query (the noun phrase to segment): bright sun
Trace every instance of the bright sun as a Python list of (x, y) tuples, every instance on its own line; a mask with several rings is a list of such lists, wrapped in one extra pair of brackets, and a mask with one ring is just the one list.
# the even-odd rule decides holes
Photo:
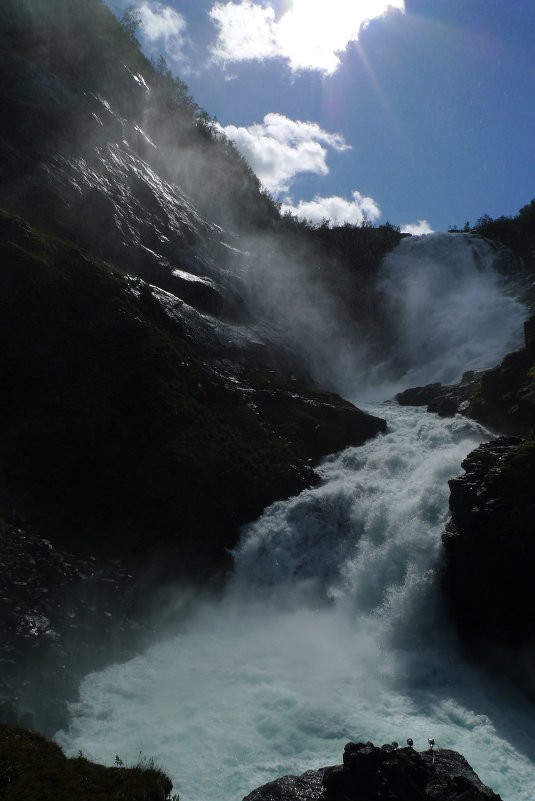
[(357, 40), (362, 27), (367, 21), (383, 15), (392, 7), (404, 11), (404, 0), (339, 0), (293, 0), (293, 3), (277, 24), (277, 40), (295, 68), (314, 68), (333, 73), (340, 62), (337, 54), (345, 49), (350, 41)]

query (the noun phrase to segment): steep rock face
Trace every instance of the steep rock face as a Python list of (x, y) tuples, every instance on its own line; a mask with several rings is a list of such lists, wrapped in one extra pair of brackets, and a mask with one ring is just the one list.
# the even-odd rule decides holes
[[(3, 427), (0, 467), (0, 500), (4, 515), (26, 516), (53, 537), (86, 554), (109, 553), (133, 561), (164, 542), (173, 546), (185, 561), (185, 569), (226, 561), (225, 548), (233, 546), (240, 525), (257, 516), (270, 501), (295, 493), (315, 479), (310, 462), (346, 445), (358, 443), (386, 428), (384, 421), (364, 414), (337, 396), (308, 389), (299, 382), (222, 359), (223, 344), (255, 352), (268, 358), (270, 352), (243, 326), (230, 327), (197, 312), (169, 293), (118, 273), (77, 248), (42, 235), (18, 219), (5, 214), (0, 219), (3, 234), (0, 309), (2, 332), (0, 367), (5, 389), (0, 398)], [(180, 558), (173, 568), (181, 573)]]
[(513, 437), (502, 437), (478, 447), (462, 463), (466, 474), (450, 481), (450, 507), (452, 516), (443, 535), (446, 555), (443, 584), (463, 641), (472, 652), (484, 651), (493, 645), (517, 649), (523, 653), (522, 661), (509, 660), (512, 674), (518, 668), (518, 676), (532, 693), (534, 688), (532, 675), (535, 639), (532, 584), (535, 567), (535, 497), (533, 491), (535, 471), (535, 442)]
[[(80, 245), (124, 272), (135, 275), (175, 295), (193, 307), (227, 322), (244, 322), (255, 331), (269, 318), (271, 343), (286, 349), (277, 366), (285, 371), (291, 354), (290, 373), (306, 373), (304, 354), (316, 361), (325, 330), (332, 339), (347, 331), (352, 345), (366, 336), (365, 325), (357, 331), (356, 312), (375, 322), (376, 306), (372, 289), (381, 257), (398, 243), (402, 235), (390, 225), (380, 229), (351, 228), (315, 230), (281, 217), (276, 204), (261, 188), (258, 180), (236, 150), (187, 94), (187, 88), (164, 67), (149, 62), (101, 0), (88, 0), (82, 4), (66, 0), (6, 0), (0, 11), (0, 104), (3, 111), (0, 126), (0, 205), (44, 229)], [(319, 316), (326, 323), (313, 342)], [(302, 306), (299, 335), (295, 336), (298, 309)], [(313, 377), (325, 381), (319, 370)], [(295, 296), (290, 309), (282, 309)]]
[(248, 795), (244, 801), (320, 801), (382, 801), (487, 801), (500, 801), (500, 797), (482, 783), (462, 755), (450, 750), (444, 750), (417, 752), (410, 747), (398, 749), (396, 745), (384, 745), (380, 748), (370, 743), (348, 743), (344, 750), (343, 765), (307, 772), (299, 777), (287, 776), (259, 788)]
[(534, 334), (535, 318), (531, 317), (524, 325), (525, 347), (521, 350), (508, 354), (498, 366), (483, 373), (479, 384), (470, 402), (469, 413), (474, 419), (503, 431), (524, 434), (529, 434), (535, 430), (535, 339)]

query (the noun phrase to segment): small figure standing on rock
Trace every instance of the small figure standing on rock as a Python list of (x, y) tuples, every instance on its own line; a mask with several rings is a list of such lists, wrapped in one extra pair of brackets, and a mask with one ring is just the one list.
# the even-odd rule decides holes
[(434, 748), (435, 742), (434, 738), (428, 738), (428, 742), (429, 744), (430, 750), (433, 756), (433, 765), (434, 763)]

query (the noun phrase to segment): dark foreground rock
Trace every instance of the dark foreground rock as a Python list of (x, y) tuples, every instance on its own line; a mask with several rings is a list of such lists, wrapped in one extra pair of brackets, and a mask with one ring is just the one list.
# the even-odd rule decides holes
[[(149, 759), (140, 761), (137, 765), (126, 767), (118, 755), (114, 767), (107, 767), (90, 762), (80, 752), (79, 757), (68, 759), (58, 746), (33, 731), (0, 724), (0, 798), (4, 801), (94, 801), (110, 801), (114, 799), (127, 799), (131, 801), (165, 801), (170, 798), (173, 787), (170, 778)], [(172, 800), (178, 801), (178, 794)]]
[(287, 776), (265, 785), (249, 794), (244, 801), (349, 801), (434, 801), (500, 801), (500, 797), (482, 783), (466, 760), (455, 751), (443, 750), (418, 752), (410, 747), (400, 749), (395, 745), (384, 745), (380, 748), (368, 743), (348, 743), (344, 750), (343, 765), (309, 771), (299, 777)]

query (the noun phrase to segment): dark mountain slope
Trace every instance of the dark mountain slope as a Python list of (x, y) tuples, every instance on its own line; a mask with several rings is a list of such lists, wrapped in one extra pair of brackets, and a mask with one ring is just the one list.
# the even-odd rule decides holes
[[(349, 306), (338, 316), (344, 296), (357, 305), (365, 293), (349, 246), (333, 271), (329, 243), (312, 259), (316, 246), (307, 242), (308, 227), (283, 218), (248, 166), (162, 62), (155, 66), (143, 56), (129, 26), (122, 26), (100, 0), (5, 0), (0, 7), (0, 266), (0, 522), (7, 535), (0, 537), (1, 584), (12, 589), (2, 600), (0, 628), (8, 655), (0, 676), (0, 696), (43, 726), (56, 725), (79, 671), (89, 670), (139, 644), (131, 631), (163, 578), (204, 580), (225, 571), (241, 525), (258, 516), (266, 505), (315, 481), (313, 465), (321, 456), (384, 431), (385, 422), (365, 415), (336, 395), (306, 387), (306, 380), (328, 376), (325, 341), (356, 315)], [(363, 235), (374, 242), (363, 272), (372, 276), (384, 252), (400, 237), (390, 228), (383, 243), (378, 232)], [(108, 586), (108, 608), (95, 615), (93, 595), (102, 584)], [(78, 598), (74, 623), (64, 613), (68, 597)], [(84, 638), (85, 648), (72, 648), (77, 636)], [(119, 567), (103, 560), (121, 558)]]
[(312, 479), (309, 461), (350, 442), (356, 443), (384, 428), (384, 423), (367, 416), (335, 396), (305, 390), (295, 381), (271, 378), (272, 374), (216, 362), (209, 334), (221, 346), (205, 318), (175, 298), (136, 279), (125, 277), (75, 246), (40, 234), (15, 217), (0, 216), (2, 239), (0, 280), (2, 397), (1, 486), (4, 516), (15, 506), (20, 518), (39, 523), (48, 533), (86, 552), (111, 552), (115, 555), (138, 556), (159, 542), (170, 542), (195, 562), (219, 562), (234, 541), (240, 525), (257, 515), (270, 500), (296, 492)]

